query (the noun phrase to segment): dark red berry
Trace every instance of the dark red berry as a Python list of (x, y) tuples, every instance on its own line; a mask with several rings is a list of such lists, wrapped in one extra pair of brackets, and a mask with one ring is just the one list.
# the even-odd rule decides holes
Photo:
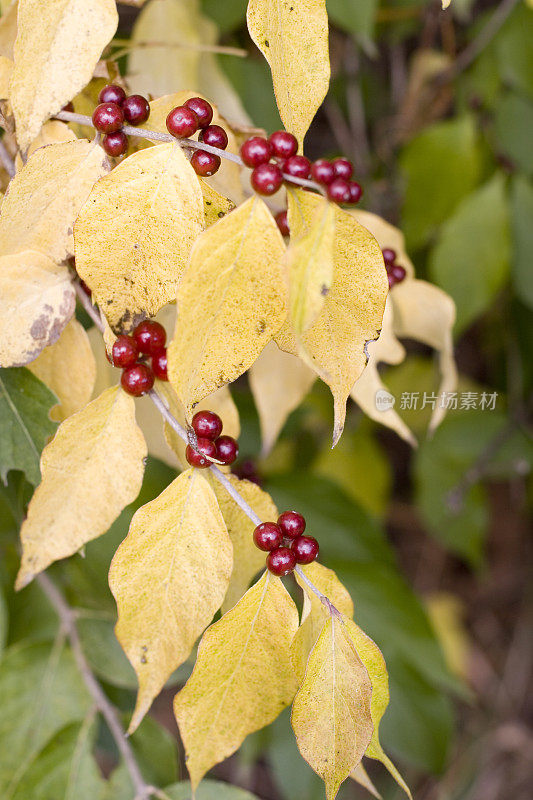
[(358, 182), (351, 180), (349, 181), (350, 201), (351, 204), (357, 204), (361, 198), (363, 193), (362, 188)]
[(317, 182), (323, 185), (328, 185), (335, 179), (335, 171), (332, 163), (325, 159), (319, 159), (311, 165), (311, 174), (313, 179)]
[(215, 413), (207, 410), (203, 410), (195, 413), (192, 420), (192, 426), (197, 436), (201, 438), (209, 439), (214, 441), (221, 435), (223, 424), (221, 418)]
[(269, 140), (268, 140), (273, 150), (273, 154), (277, 157), (285, 159), (292, 157), (297, 153), (298, 147), (298, 143), (296, 137), (292, 134), (286, 131), (276, 131), (270, 135)]
[(153, 320), (146, 320), (137, 325), (133, 332), (133, 336), (140, 352), (149, 355), (153, 355), (165, 347), (166, 339), (166, 332), (163, 326), (159, 323)]
[(390, 268), (389, 272), (389, 276), (393, 278), (394, 283), (399, 283), (403, 281), (406, 276), (406, 271), (404, 267), (400, 265), (393, 264)]
[(72, 113), (74, 112), (74, 106), (72, 102), (68, 102), (65, 106), (63, 106), (61, 110), (64, 111)]
[(333, 160), (332, 165), (334, 169), (335, 177), (344, 178), (345, 180), (349, 180), (353, 173), (353, 165), (348, 159), (344, 158), (338, 158)]
[(124, 122), (124, 116), (120, 107), (114, 103), (101, 103), (95, 109), (92, 116), (92, 121), (95, 128), (102, 133), (112, 133), (120, 129)]
[(394, 262), (397, 256), (397, 254), (395, 250), (391, 248), (384, 248), (382, 251), (384, 261), (387, 266), (391, 266)]
[(254, 168), (250, 178), (252, 186), (258, 194), (267, 195), (272, 195), (279, 189), (283, 181), (282, 173), (279, 167), (273, 164), (265, 163)]
[(118, 157), (126, 153), (128, 146), (128, 138), (121, 129), (112, 133), (104, 135), (102, 142), (102, 146), (104, 150), (109, 156)]
[(171, 110), (166, 119), (166, 126), (169, 132), (174, 136), (180, 138), (187, 138), (191, 136), (197, 131), (199, 123), (198, 118), (192, 110), (184, 106), (178, 106)]
[(138, 363), (123, 371), (121, 378), (121, 385), (126, 392), (137, 397), (144, 395), (152, 389), (154, 382), (154, 375), (151, 369), (146, 364)]
[(164, 348), (152, 356), (152, 368), (155, 378), (164, 381), (168, 381), (167, 362), (167, 350)]
[(340, 178), (335, 178), (327, 187), (327, 195), (330, 200), (337, 203), (343, 203), (345, 204), (350, 202), (350, 188), (349, 183), (346, 179)]
[(204, 177), (209, 177), (216, 173), (220, 166), (221, 158), (209, 152), (202, 150), (195, 150), (191, 157), (190, 162), (197, 175)]
[(285, 175), (289, 175), (297, 178), (308, 179), (310, 174), (311, 163), (305, 156), (295, 155), (285, 160), (282, 166), (282, 170)]
[(118, 85), (114, 84), (110, 84), (103, 87), (98, 96), (99, 103), (113, 103), (121, 107), (126, 97), (124, 89)]
[(289, 236), (290, 232), (288, 222), (287, 210), (283, 210), (276, 214), (275, 219), (276, 222), (280, 231), (283, 236)]
[(268, 568), (271, 573), (277, 576), (284, 576), (290, 574), (294, 569), (296, 565), (296, 559), (294, 553), (289, 548), (283, 547), (279, 547), (279, 548), (272, 550), (267, 557), (266, 562)]
[(282, 543), (283, 537), (280, 527), (275, 523), (271, 522), (263, 522), (254, 529), (253, 536), (254, 542), (258, 548), (264, 551), (271, 551), (277, 548), (279, 548)]
[(217, 459), (226, 465), (232, 464), (236, 459), (238, 455), (238, 443), (234, 438), (226, 435), (222, 435), (216, 441)]
[(126, 120), (129, 124), (135, 126), (143, 123), (150, 117), (150, 106), (146, 98), (139, 94), (135, 94), (127, 97), (122, 106), (123, 113)]
[(225, 149), (228, 144), (228, 139), (226, 131), (220, 125), (210, 125), (200, 131), (199, 140), (213, 147), (220, 149)]
[(130, 336), (122, 334), (117, 337), (112, 347), (112, 362), (115, 367), (126, 368), (132, 366), (137, 360), (139, 354), (137, 345), (134, 339)]
[(189, 464), (198, 468), (206, 468), (210, 466), (212, 462), (210, 459), (217, 457), (216, 452), (216, 447), (215, 443), (208, 439), (198, 437), (196, 449), (189, 445), (187, 445), (186, 452), (186, 458)]
[(279, 516), (277, 522), (281, 529), (284, 536), (289, 538), (294, 539), (302, 535), (306, 527), (306, 522), (304, 516), (294, 511), (286, 511)]
[(241, 158), (246, 166), (253, 168), (263, 163), (267, 163), (272, 156), (272, 148), (270, 144), (264, 137), (254, 136), (244, 142), (240, 149)]
[(202, 98), (198, 97), (194, 97), (187, 100), (184, 105), (195, 113), (198, 119), (199, 128), (205, 128), (211, 123), (213, 116), (213, 109), (210, 103)]
[(299, 536), (291, 543), (291, 548), (298, 564), (308, 564), (315, 560), (318, 556), (319, 550), (319, 545), (317, 541), (314, 537), (306, 536)]

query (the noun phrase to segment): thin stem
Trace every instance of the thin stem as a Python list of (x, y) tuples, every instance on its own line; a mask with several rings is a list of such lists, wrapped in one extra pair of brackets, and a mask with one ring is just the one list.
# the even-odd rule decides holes
[(3, 141), (0, 139), (0, 160), (6, 171), (12, 179), (16, 173), (15, 165)]
[[(248, 56), (248, 51), (244, 49), (230, 46), (212, 45), (189, 42), (171, 42), (171, 43), (159, 41), (137, 41), (133, 43), (127, 39), (122, 39), (114, 38), (112, 44), (121, 46), (119, 52), (130, 52), (136, 49), (151, 48), (162, 48), (169, 49), (173, 48), (191, 50), (202, 52), (207, 52), (244, 58)], [(114, 52), (112, 57), (117, 58), (117, 52)]]
[(77, 280), (74, 283), (76, 293), (79, 301), (98, 329), (102, 332), (104, 331), (104, 325), (101, 318), (101, 315)]

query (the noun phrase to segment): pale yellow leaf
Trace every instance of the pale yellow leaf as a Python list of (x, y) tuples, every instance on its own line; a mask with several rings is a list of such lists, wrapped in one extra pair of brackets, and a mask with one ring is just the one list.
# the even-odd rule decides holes
[(235, 203), (218, 192), (207, 181), (200, 179), (200, 186), (202, 191), (205, 217), (205, 226), (208, 227), (216, 222), (235, 208)]
[(168, 351), (170, 380), (185, 407), (188, 417), (196, 404), (219, 387), (234, 380), (249, 368), (264, 347), (280, 329), (286, 314), (286, 289), (282, 263), (284, 251), (283, 239), (265, 203), (255, 195), (230, 214), (206, 230), (195, 243), (189, 265), (178, 288), (176, 330)]
[(451, 0), (442, 0), (442, 7), (443, 9), (447, 9), (450, 6)]
[(293, 3), (282, 0), (249, 0), (247, 18), (250, 35), (267, 60), (271, 69), (276, 99), (281, 118), (287, 130), (295, 134), (301, 143), (328, 90), (330, 75), (328, 44), (328, 20), (325, 0), (307, 0)]
[(297, 609), (280, 580), (267, 572), (251, 587), (241, 600), (205, 633), (198, 650), (197, 661), (191, 677), (175, 698), (174, 709), (186, 753), (188, 768), (194, 790), (206, 772), (238, 749), (246, 736), (272, 722), (292, 700), (296, 687), (289, 654), (290, 644), (298, 625)]
[[(0, 367), (24, 366), (36, 358), (43, 348), (56, 342), (75, 309), (75, 294), (68, 269), (64, 266), (56, 264), (43, 254), (33, 250), (25, 250), (17, 254), (0, 256)], [(4, 197), (3, 208), (8, 199)]]
[(378, 800), (382, 800), (382, 797), (376, 788), (362, 764), (360, 762), (350, 774), (350, 778), (351, 778), (364, 788)]
[(130, 733), (136, 729), (170, 674), (187, 659), (195, 642), (222, 603), (229, 582), (232, 566), (232, 545), (214, 494), (201, 471), (191, 468), (177, 477), (157, 498), (139, 509), (132, 519), (128, 535), (115, 554), (110, 570), (109, 583), (118, 606), (117, 638), (137, 673), (139, 688), (136, 705), (129, 728)]
[(18, 33), (14, 48), (14, 59), (15, 65), (12, 77), (10, 99), (14, 112), (18, 139), (21, 150), (26, 150), (38, 133), (44, 121), (58, 111), (78, 93), (89, 81), (102, 52), (114, 35), (118, 22), (118, 16), (114, 0), (48, 0), (44, 3), (40, 0), (19, 0), (18, 21)]
[(4, 100), (9, 97), (9, 91), (11, 76), (13, 68), (13, 61), (5, 56), (0, 55), (0, 99)]
[(0, 18), (0, 55), (11, 60), (13, 59), (13, 50), (15, 41), (17, 34), (17, 25), (18, 3), (15, 1), (2, 6), (2, 15)]
[(404, 235), (402, 231), (388, 222), (378, 215), (367, 211), (358, 209), (350, 212), (357, 220), (362, 225), (370, 231), (377, 241), (381, 249), (388, 248), (394, 249), (397, 255), (396, 262), (406, 269), (408, 276), (414, 276), (414, 266), (406, 251)]
[(42, 479), (29, 504), (27, 517), (22, 525), (21, 534), (23, 553), (16, 588), (23, 588), (39, 573), (55, 561), (73, 554), (90, 541), (105, 533), (126, 505), (136, 498), (142, 483), (146, 447), (142, 433), (135, 423), (133, 398), (117, 388), (111, 388), (60, 425), (53, 440), (44, 448), (41, 458), (41, 471)]
[[(66, 123), (59, 120), (48, 120), (42, 127), (40, 132), (28, 149), (28, 156), (32, 155), (38, 148), (52, 144), (57, 144), (76, 140), (76, 136)], [(106, 171), (109, 167), (108, 165)]]
[(40, 250), (58, 263), (74, 253), (73, 229), (75, 221), (94, 184), (109, 169), (105, 152), (96, 144), (81, 139), (51, 145), (37, 149), (13, 179), (2, 206), (0, 217), (0, 251), (4, 253), (14, 253), (24, 249)]
[(80, 410), (90, 401), (96, 376), (96, 365), (87, 333), (81, 324), (75, 319), (71, 319), (56, 342), (43, 350), (37, 358), (28, 365), (30, 370), (59, 398), (59, 404), (51, 409), (50, 416), (53, 420), (61, 421)]
[(143, 314), (153, 315), (166, 304), (175, 299), (176, 288), (189, 257), (192, 245), (203, 227), (203, 198), (197, 178), (179, 145), (170, 143), (144, 149), (128, 157), (95, 185), (77, 220), (74, 231), (77, 272), (90, 287), (97, 302), (114, 329), (131, 329)]
[(472, 648), (469, 634), (465, 624), (465, 608), (462, 601), (458, 596), (445, 592), (436, 592), (424, 598), (425, 606), (432, 624), (441, 646), (450, 671), (464, 681), (468, 680), (470, 652)]

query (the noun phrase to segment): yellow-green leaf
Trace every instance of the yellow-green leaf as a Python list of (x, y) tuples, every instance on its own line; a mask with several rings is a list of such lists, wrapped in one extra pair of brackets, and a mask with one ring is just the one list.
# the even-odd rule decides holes
[(84, 408), (64, 421), (58, 428), (54, 438), (43, 450), (41, 458), (41, 471), (42, 479), (29, 504), (27, 517), (21, 527), (21, 537), (23, 550), (21, 567), (17, 579), (16, 588), (23, 588), (39, 573), (55, 561), (74, 554), (86, 543), (105, 533), (124, 507), (135, 499), (141, 487), (146, 453), (146, 447), (142, 433), (136, 424), (133, 398), (116, 387), (106, 391)]
[(194, 789), (208, 770), (237, 750), (247, 735), (271, 723), (292, 700), (296, 686), (289, 655), (290, 643), (298, 625), (297, 609), (280, 580), (267, 572), (253, 585), (239, 602), (205, 633), (199, 647), (196, 665), (188, 682), (175, 698), (174, 710), (186, 752), (188, 769)]
[(235, 203), (221, 194), (208, 183), (204, 180), (200, 179), (200, 186), (202, 191), (205, 217), (205, 226), (208, 227), (216, 222), (235, 208)]
[(110, 571), (109, 582), (118, 606), (117, 638), (137, 673), (139, 683), (138, 698), (129, 731), (135, 730), (172, 672), (187, 659), (195, 642), (220, 606), (228, 586), (232, 565), (232, 545), (212, 489), (199, 470), (191, 468), (177, 477), (157, 498), (139, 509), (133, 517), (128, 535), (115, 554)]

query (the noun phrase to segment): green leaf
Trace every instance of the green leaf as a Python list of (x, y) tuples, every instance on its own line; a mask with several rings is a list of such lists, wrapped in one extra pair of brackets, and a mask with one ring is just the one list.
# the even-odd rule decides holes
[(245, 24), (247, 0), (226, 0), (222, 3), (218, 0), (202, 0), (201, 4), (203, 12), (215, 21), (221, 34), (227, 33)]
[(114, 633), (114, 626), (115, 620), (106, 619), (95, 615), (85, 616), (81, 611), (77, 625), (84, 652), (92, 670), (102, 679), (114, 686), (136, 690), (138, 683), (135, 673), (118, 642)]
[(327, 0), (327, 8), (331, 21), (337, 26), (348, 33), (368, 39), (372, 38), (374, 34), (376, 12), (379, 5), (378, 0)]
[[(195, 800), (259, 800), (256, 795), (235, 786), (223, 782), (210, 780), (204, 780), (196, 790), (194, 796)], [(165, 792), (171, 800), (189, 800), (192, 796), (190, 781), (188, 781), (174, 784), (166, 788)]]
[(533, 251), (533, 227), (532, 223), (533, 217), (533, 185), (521, 176), (517, 176), (513, 179), (511, 191), (511, 218), (514, 249), (513, 256), (513, 272), (512, 277), (516, 293), (523, 302), (533, 309), (533, 285), (531, 269), (531, 255)]
[(515, 166), (529, 175), (533, 174), (533, 148), (531, 144), (531, 131), (533, 127), (533, 103), (513, 92), (509, 92), (500, 97), (495, 107), (495, 117), (494, 121), (497, 143), (501, 152), (510, 159)]
[(53, 435), (58, 424), (49, 420), (49, 410), (58, 402), (56, 396), (38, 379), (28, 370), (21, 367), (0, 370), (0, 445), (1, 449), (0, 476), (5, 483), (8, 470), (17, 469), (24, 471), (28, 479), (34, 486), (40, 482), (39, 460), (41, 452), (48, 438)]
[(533, 99), (533, 49), (530, 44), (533, 39), (533, 10), (524, 3), (520, 3), (505, 24), (495, 40), (495, 45), (498, 58), (499, 68), (504, 83), (528, 95)]

